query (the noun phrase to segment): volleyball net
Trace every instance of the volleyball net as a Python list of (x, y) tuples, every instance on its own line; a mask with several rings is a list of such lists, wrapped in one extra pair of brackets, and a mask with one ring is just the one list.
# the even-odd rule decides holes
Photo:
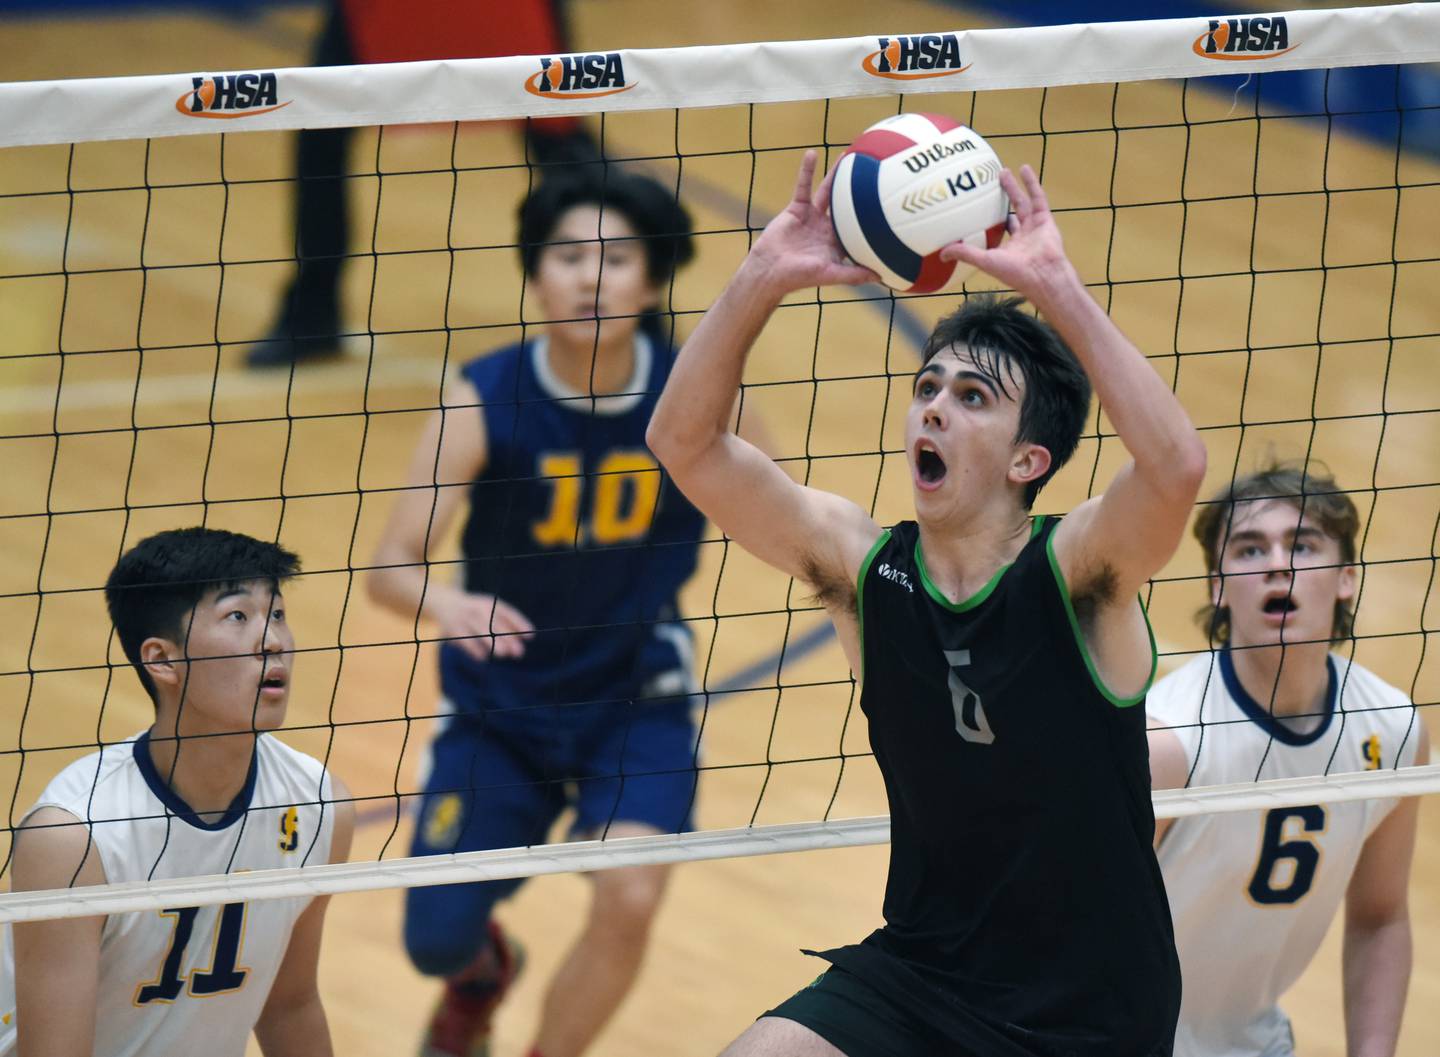
[[(65, 916), (872, 843), (887, 839), (883, 797), (849, 670), (810, 594), (710, 532), (682, 601), (697, 653), (696, 832), (405, 859), (427, 743), (445, 720), (434, 673), (435, 628), (380, 613), (364, 595), (375, 546), (423, 422), (441, 408), (461, 362), (534, 333), (539, 319), (516, 252), (515, 206), (547, 173), (517, 130), (538, 118), (580, 116), (611, 164), (646, 172), (673, 189), (695, 218), (697, 258), (665, 291), (679, 337), (694, 326), (767, 220), (785, 205), (802, 152), (814, 148), (831, 164), (865, 126), (906, 109), (944, 113), (978, 129), (1012, 168), (1028, 161), (1040, 172), (1082, 278), (1180, 395), (1211, 453), (1207, 493), (1270, 455), (1326, 463), (1362, 511), (1355, 637), (1337, 648), (1409, 693), (1420, 716), (1440, 698), (1440, 671), (1425, 638), (1440, 622), (1433, 580), (1440, 519), (1440, 304), (1440, 87), (1440, 9), (1412, 6), (321, 69), (264, 70), (0, 85), (0, 450), (9, 485), (0, 501), (0, 615), (0, 787), (9, 793), (8, 838), (48, 779), (68, 762), (143, 730), (153, 715), (105, 619), (102, 583), (119, 553), (153, 531), (201, 523), (277, 540), (301, 555), (306, 571), (288, 595), (299, 662), (283, 739), (322, 759), (351, 786), (362, 835), (352, 864), (0, 897), (0, 920)], [(899, 425), (921, 342), (955, 297), (905, 297), (868, 287), (791, 296), (758, 344), (741, 396), (797, 479), (853, 497), (889, 524), (910, 510)], [(293, 129), (353, 128), (344, 184), (350, 202), (349, 247), (341, 257), (341, 356), (262, 374), (244, 368), (295, 272)], [(1440, 767), (1157, 793), (1160, 817), (1440, 790)], [(1192, 616), (1207, 598), (1201, 557), (1188, 539), (1146, 599), (1168, 667), (1208, 648)], [(1039, 506), (1060, 513), (1103, 489), (1126, 455), (1101, 410)], [(432, 577), (457, 576), (454, 544), (430, 563)]]

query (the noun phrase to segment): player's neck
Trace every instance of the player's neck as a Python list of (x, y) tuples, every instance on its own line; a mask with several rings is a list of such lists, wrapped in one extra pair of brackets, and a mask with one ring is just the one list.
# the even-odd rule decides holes
[(920, 547), (928, 580), (951, 601), (958, 603), (970, 598), (983, 588), (1001, 568), (1013, 562), (1031, 536), (1032, 520), (1026, 512), (1006, 508), (989, 515), (978, 515), (960, 523), (949, 521), (935, 523), (919, 520)]
[(149, 752), (156, 774), (194, 813), (207, 821), (224, 814), (244, 787), (249, 775), (257, 735), (253, 731), (217, 736), (195, 736), (195, 732), (185, 731), (177, 738), (174, 723), (159, 718), (150, 729)]
[(1275, 716), (1300, 716), (1321, 714), (1326, 707), (1325, 695), (1329, 692), (1328, 643), (1320, 642), (1266, 647), (1233, 647), (1230, 652), (1235, 673), (1241, 685), (1255, 702)]
[(625, 333), (602, 344), (589, 340), (579, 343), (568, 342), (558, 329), (549, 336), (547, 355), (551, 372), (568, 388), (577, 393), (601, 396), (627, 392), (635, 369), (635, 338), (633, 333)]

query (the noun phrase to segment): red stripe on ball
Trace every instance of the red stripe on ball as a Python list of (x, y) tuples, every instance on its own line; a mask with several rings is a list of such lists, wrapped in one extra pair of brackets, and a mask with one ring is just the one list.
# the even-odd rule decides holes
[(992, 226), (986, 230), (986, 245), (987, 249), (993, 249), (999, 246), (1006, 232), (1007, 226), (1007, 222), (1003, 221)]
[(853, 142), (845, 153), (859, 153), (880, 160), (916, 146), (915, 141), (904, 135), (885, 129), (872, 129), (862, 134)]
[(942, 260), (937, 251), (922, 258), (920, 271), (914, 284), (904, 292), (909, 293), (929, 293), (937, 291), (948, 283), (955, 270), (955, 262)]
[(962, 124), (947, 116), (930, 113), (920, 113), (915, 115), (926, 119), (930, 122), (942, 133), (950, 131), (957, 128), (963, 127)]

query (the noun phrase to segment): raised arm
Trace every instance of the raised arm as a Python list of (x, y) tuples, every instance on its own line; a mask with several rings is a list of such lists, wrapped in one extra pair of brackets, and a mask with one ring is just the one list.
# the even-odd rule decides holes
[(1007, 170), (1000, 177), (1014, 207), (1009, 239), (991, 251), (952, 243), (941, 255), (980, 267), (1027, 298), (1076, 353), (1131, 459), (1100, 497), (1076, 508), (1055, 532), (1054, 548), (1067, 582), (1073, 588), (1104, 576), (1114, 599), (1128, 599), (1169, 560), (1180, 540), (1205, 471), (1206, 452), (1182, 405), (1142, 355), (1090, 295), (1064, 251), (1061, 236), (1037, 176), (1028, 165), (1021, 168), (1019, 181)]
[[(87, 917), (14, 924), (14, 940), (18, 1057), (89, 1057), (93, 1053), (99, 977), (100, 943), (104, 917)], [(42, 808), (31, 814), (17, 833), (13, 862), (12, 890), (18, 892), (103, 884), (106, 880), (102, 864), (85, 828), (73, 815), (55, 808)]]
[(851, 583), (868, 548), (880, 534), (879, 526), (857, 505), (841, 497), (794, 483), (767, 455), (730, 431), (731, 416), (749, 350), (783, 297), (794, 290), (830, 284), (857, 284), (875, 280), (872, 272), (844, 261), (826, 211), (828, 181), (812, 194), (816, 158), (808, 151), (801, 165), (792, 202), (767, 227), (717, 301), (709, 309), (680, 354), (649, 426), (646, 440), (678, 486), (725, 533), (766, 562), (823, 590), (836, 582)]
[(470, 485), (484, 469), (487, 457), (483, 413), (477, 392), (467, 383), (460, 383), (455, 399), (430, 418), (413, 454), (404, 489), (398, 497), (375, 556), (367, 584), (371, 598), (408, 620), (431, 619), (439, 625), (441, 635), (481, 660), (491, 656), (520, 656), (533, 625), (518, 610), (492, 595), (466, 593), (452, 578), (429, 569), (428, 561), (469, 492)]

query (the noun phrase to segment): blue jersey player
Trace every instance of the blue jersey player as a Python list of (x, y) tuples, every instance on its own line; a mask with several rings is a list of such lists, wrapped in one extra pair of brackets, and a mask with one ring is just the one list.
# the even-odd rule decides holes
[[(673, 272), (693, 255), (689, 217), (671, 193), (648, 177), (614, 171), (547, 180), (520, 207), (520, 241), (528, 307), (537, 306), (545, 322), (525, 340), (466, 363), (424, 433), (376, 558), (370, 594), (395, 612), (438, 624), (442, 691), (451, 714), (434, 743), (414, 844), (416, 855), (542, 844), (559, 813), (573, 807), (577, 838), (683, 831), (693, 806), (696, 736), (689, 709), (691, 638), (676, 612), (676, 593), (695, 567), (704, 518), (670, 483), (645, 445), (645, 430), (675, 358), (656, 312)], [(492, 920), (493, 906), (520, 886), (519, 880), (415, 888), (408, 893), (405, 931), (408, 953), (419, 970), (447, 981), (421, 1051), (424, 1055), (488, 1055), (491, 1015), (517, 971), (517, 948)], [(596, 872), (590, 920), (551, 983), (532, 1055), (575, 1057), (593, 1040), (632, 985), (666, 881), (665, 866), (645, 866)], [(460, 508), (466, 509), (459, 577), (426, 562)]]

